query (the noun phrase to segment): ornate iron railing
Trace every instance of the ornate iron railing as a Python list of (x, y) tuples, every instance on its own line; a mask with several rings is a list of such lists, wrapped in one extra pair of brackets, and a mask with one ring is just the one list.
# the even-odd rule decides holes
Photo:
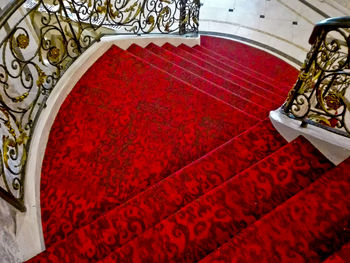
[(21, 211), (25, 211), (24, 196), (25, 167), (31, 139), (36, 122), (51, 92), (68, 67), (88, 48), (96, 41), (99, 41), (106, 29), (113, 30), (113, 34), (172, 33), (186, 34), (191, 33), (198, 34), (199, 0), (42, 0), (20, 0), (14, 2), (0, 17), (0, 50), (1, 54), (0, 63), (0, 148), (1, 152), (0, 165), (0, 196)]
[(350, 17), (338, 17), (324, 20), (317, 24), (312, 33), (309, 41), (312, 46), (302, 67), (297, 81), (290, 93), (283, 107), (284, 113), (291, 117), (302, 121), (302, 126), (305, 127), (309, 124), (315, 125), (344, 136), (350, 137), (350, 64), (350, 34), (348, 28), (350, 28)]

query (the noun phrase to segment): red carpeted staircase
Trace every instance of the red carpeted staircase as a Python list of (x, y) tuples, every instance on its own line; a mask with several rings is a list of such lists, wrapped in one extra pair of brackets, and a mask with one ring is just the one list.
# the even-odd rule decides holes
[(350, 159), (335, 167), (328, 161), (302, 136), (288, 144), (272, 126), (267, 114), (281, 105), (298, 74), (295, 69), (272, 55), (243, 44), (224, 39), (202, 36), (200, 46), (190, 47), (183, 45), (176, 47), (166, 43), (162, 48), (150, 43), (145, 49), (133, 44), (126, 52), (114, 45), (87, 71), (63, 104), (52, 128), (42, 169), (41, 190), (42, 223), (47, 250), (28, 262), (280, 262), (345, 262), (349, 259), (350, 225)]

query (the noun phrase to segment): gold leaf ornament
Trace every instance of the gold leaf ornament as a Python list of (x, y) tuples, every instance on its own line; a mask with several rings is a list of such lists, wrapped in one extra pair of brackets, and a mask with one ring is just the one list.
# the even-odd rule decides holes
[(146, 21), (147, 24), (153, 25), (155, 20), (153, 16), (149, 16)]
[(198, 27), (199, 23), (196, 16), (194, 16), (193, 15), (192, 20)]
[(102, 6), (98, 6), (96, 9), (98, 13), (102, 14), (102, 13), (106, 12), (106, 7)]
[(44, 82), (47, 76), (43, 70), (40, 70), (42, 69), (38, 66), (36, 66), (36, 67), (38, 74), (38, 79), (36, 83), (38, 87), (39, 86), (43, 85)]
[(13, 129), (9, 120), (8, 119), (5, 123), (5, 125), (7, 128), (10, 134), (14, 137), (16, 137), (16, 134), (14, 129)]
[(327, 126), (331, 127), (331, 124), (327, 118), (323, 116), (316, 114), (312, 114), (309, 116), (310, 120), (311, 120), (318, 123), (323, 124)]
[(19, 34), (16, 39), (17, 45), (19, 48), (23, 49), (27, 48), (29, 44), (29, 40), (28, 36), (27, 36), (24, 34)]
[(57, 48), (57, 47), (53, 47), (49, 49), (48, 54), (48, 58), (53, 61), (57, 61), (59, 59), (60, 55), (60, 49)]
[(108, 5), (111, 9), (112, 5), (107, 3), (109, 2), (107, 1), (106, 0), (102, 6), (100, 4), (96, 9), (99, 14), (106, 13)]
[(26, 143), (29, 138), (29, 137), (26, 133), (22, 131), (20, 134), (20, 136), (16, 139), (16, 143), (19, 145), (26, 144)]
[(309, 77), (309, 73), (307, 73), (303, 71), (302, 70), (299, 74), (298, 78), (302, 81), (304, 81), (308, 79)]
[(9, 151), (11, 146), (15, 144), (15, 142), (7, 136), (3, 136), (3, 157), (4, 163), (7, 169), (9, 168)]
[(11, 100), (14, 102), (21, 102), (26, 98), (27, 98), (29, 94), (30, 93), (26, 92), (24, 93), (20, 96), (16, 97)]

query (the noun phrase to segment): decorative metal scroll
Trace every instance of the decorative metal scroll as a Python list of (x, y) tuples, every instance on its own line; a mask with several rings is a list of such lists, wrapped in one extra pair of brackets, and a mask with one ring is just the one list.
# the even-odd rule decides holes
[(24, 200), (24, 190), (25, 168), (31, 138), (38, 116), (45, 106), (45, 102), (58, 81), (74, 60), (96, 41), (98, 41), (107, 28), (112, 29), (115, 34), (122, 33), (138, 34), (143, 33), (172, 33), (177, 32), (181, 34), (198, 33), (199, 0), (103, 0), (28, 0), (21, 3), (17, 2), (13, 10), (0, 20), (0, 134), (0, 148), (1, 152), (0, 165), (0, 195), (21, 211), (25, 211)]
[(301, 69), (297, 82), (291, 91), (284, 106), (284, 112), (291, 117), (302, 120), (302, 125), (312, 124), (344, 136), (350, 137), (350, 69), (349, 65), (350, 57), (350, 36), (349, 31), (343, 28), (326, 28), (319, 31), (311, 49), (308, 54), (304, 64)]

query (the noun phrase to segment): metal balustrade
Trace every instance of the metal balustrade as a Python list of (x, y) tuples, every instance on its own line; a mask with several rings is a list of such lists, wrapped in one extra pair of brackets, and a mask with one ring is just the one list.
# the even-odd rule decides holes
[(324, 20), (318, 23), (315, 27), (312, 33), (309, 41), (312, 46), (302, 67), (297, 82), (290, 92), (282, 111), (288, 116), (302, 121), (302, 126), (306, 127), (309, 123), (347, 137), (350, 137), (350, 51), (350, 17), (339, 17)]

